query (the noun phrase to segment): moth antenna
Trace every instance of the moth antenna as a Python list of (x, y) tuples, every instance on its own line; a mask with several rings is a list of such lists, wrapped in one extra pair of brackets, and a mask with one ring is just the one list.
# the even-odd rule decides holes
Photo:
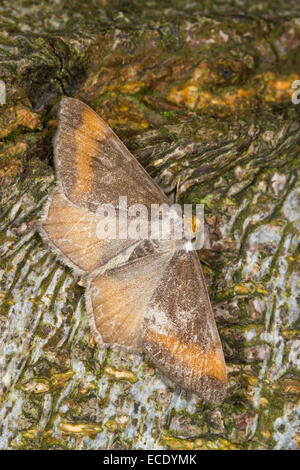
[(201, 263), (205, 265), (211, 269), (212, 271), (213, 269), (209, 262), (202, 256), (201, 255), (199, 252), (200, 251), (197, 251), (198, 257)]
[(201, 251), (202, 250), (197, 250), (198, 257), (200, 262), (206, 266), (212, 271), (219, 273), (221, 272), (220, 270), (212, 266), (212, 265), (206, 258), (202, 256)]

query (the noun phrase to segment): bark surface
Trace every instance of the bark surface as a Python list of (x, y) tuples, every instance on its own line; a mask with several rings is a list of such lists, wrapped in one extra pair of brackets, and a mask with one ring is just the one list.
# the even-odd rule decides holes
[[(299, 163), (300, 135), (299, 106), (292, 102), (293, 82), (300, 79), (300, 7), (295, 1), (270, 1), (218, 2), (153, 1), (137, 2), (96, 0), (66, 2), (22, 0), (17, 4), (4, 0), (0, 6), (0, 78), (6, 84), (6, 104), (0, 104), (1, 255), (0, 276), (0, 358), (1, 378), (0, 405), (0, 449), (295, 449), (299, 443), (299, 366), (300, 350), (299, 327), (300, 200)], [(163, 377), (146, 358), (102, 349), (96, 345), (88, 325), (82, 288), (69, 270), (59, 262), (37, 233), (36, 225), (47, 196), (54, 185), (52, 137), (55, 131), (57, 108), (62, 95), (77, 97), (91, 105), (114, 130), (171, 199), (177, 186), (181, 203), (205, 203), (206, 229), (205, 247), (200, 254), (228, 366), (228, 396), (222, 405), (207, 405), (195, 396), (181, 391)]]

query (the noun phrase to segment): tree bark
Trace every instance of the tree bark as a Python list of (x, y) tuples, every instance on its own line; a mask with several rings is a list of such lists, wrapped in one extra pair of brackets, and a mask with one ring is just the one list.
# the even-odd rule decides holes
[[(300, 106), (292, 103), (293, 82), (300, 79), (300, 12), (296, 2), (272, 2), (250, 1), (238, 9), (233, 0), (225, 6), (176, 1), (132, 2), (75, 2), (70, 8), (53, 2), (19, 2), (19, 8), (4, 0), (0, 7), (0, 78), (6, 84), (6, 104), (0, 105), (1, 259), (0, 365), (1, 369), (0, 413), (0, 449), (293, 449), (299, 446), (297, 408), (299, 404), (299, 257), (300, 191), (299, 184)], [(88, 325), (82, 288), (69, 269), (59, 262), (37, 233), (36, 226), (44, 203), (54, 184), (52, 137), (55, 131), (57, 108), (62, 94), (76, 97), (91, 105), (114, 130), (172, 200), (176, 189), (181, 203), (205, 203), (206, 238), (205, 247), (200, 254), (228, 366), (228, 396), (222, 405), (207, 405), (195, 396), (180, 390), (162, 376), (145, 357), (102, 349), (97, 346)]]

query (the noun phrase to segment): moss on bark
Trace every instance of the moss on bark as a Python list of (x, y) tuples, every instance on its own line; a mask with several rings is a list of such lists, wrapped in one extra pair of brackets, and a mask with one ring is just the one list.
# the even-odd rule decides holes
[[(217, 6), (209, 2), (173, 2), (73, 1), (67, 8), (64, 2), (35, 2), (19, 1), (18, 7), (5, 0), (0, 7), (0, 78), (6, 82), (7, 104), (0, 105), (1, 251), (1, 341), (0, 448), (19, 449), (167, 448), (182, 449), (220, 449), (295, 448), (297, 444), (297, 411), (299, 392), (299, 204), (299, 146), (300, 142), (299, 107), (291, 102), (293, 80), (300, 79), (300, 12), (296, 2), (283, 2), (259, 1), (243, 2), (243, 9), (234, 0)], [(175, 388), (143, 357), (98, 349), (89, 329), (83, 299), (83, 291), (68, 269), (61, 265), (36, 233), (36, 223), (43, 204), (54, 183), (51, 140), (55, 130), (57, 106), (63, 94), (80, 98), (89, 104), (107, 121), (171, 199), (178, 181), (181, 202), (205, 202), (207, 238), (201, 257), (225, 353), (229, 376), (229, 395), (221, 406), (205, 405), (197, 398)]]

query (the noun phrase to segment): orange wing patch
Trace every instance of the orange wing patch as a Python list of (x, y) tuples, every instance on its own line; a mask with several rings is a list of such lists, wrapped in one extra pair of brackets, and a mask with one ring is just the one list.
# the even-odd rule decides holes
[(74, 130), (75, 156), (75, 163), (74, 168), (76, 172), (76, 184), (72, 187), (71, 196), (72, 200), (80, 200), (87, 192), (91, 192), (93, 189), (94, 173), (91, 163), (99, 151), (98, 142), (105, 139), (107, 134), (106, 126), (90, 108), (86, 107), (82, 110), (81, 125)]
[(149, 255), (127, 263), (108, 271), (101, 275), (93, 278), (86, 294), (87, 304), (88, 309), (92, 322), (92, 326), (95, 331), (97, 336), (107, 345), (118, 345), (134, 351), (142, 351), (142, 333), (143, 321), (151, 298), (156, 287), (159, 282), (170, 254), (159, 254)]
[(97, 224), (101, 221), (100, 217), (85, 209), (74, 205), (68, 201), (60, 190), (55, 190), (52, 195), (48, 209), (43, 217), (41, 228), (44, 236), (48, 239), (59, 254), (72, 268), (87, 272), (92, 272), (123, 251), (135, 244), (136, 241), (128, 239), (124, 240), (107, 240), (98, 238), (97, 233)]
[(95, 216), (80, 208), (72, 205), (68, 202), (60, 191), (55, 191), (52, 197), (47, 216), (43, 222), (42, 227), (48, 239), (50, 239), (54, 246), (62, 252), (64, 256), (81, 269), (88, 272), (92, 271), (98, 267), (101, 247), (101, 242), (96, 235), (96, 223)]
[[(144, 297), (140, 295), (140, 287), (135, 280), (114, 280), (106, 276), (102, 276), (95, 279), (93, 283), (92, 298), (92, 304), (94, 315), (94, 320), (97, 331), (101, 332), (102, 339), (105, 343), (110, 344), (118, 342), (121, 346), (130, 347), (134, 350), (141, 350), (141, 322), (143, 318), (145, 308)], [(145, 278), (145, 282), (149, 281)]]
[(181, 341), (178, 337), (171, 333), (166, 336), (149, 328), (145, 338), (148, 341), (157, 343), (168, 351), (168, 353), (173, 355), (174, 361), (178, 361), (182, 362), (184, 366), (190, 369), (199, 376), (211, 376), (225, 383), (226, 383), (226, 370), (223, 355), (218, 353), (218, 349), (205, 351), (197, 344), (187, 344)]

